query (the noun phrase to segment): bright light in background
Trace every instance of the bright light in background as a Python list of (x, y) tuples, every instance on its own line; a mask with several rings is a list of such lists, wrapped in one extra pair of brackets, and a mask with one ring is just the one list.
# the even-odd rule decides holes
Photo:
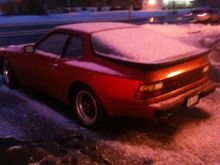
[(157, 1), (155, 0), (149, 0), (148, 3), (148, 4), (152, 6), (156, 5)]
[(150, 23), (153, 23), (155, 19), (154, 17), (151, 17), (149, 20)]
[(196, 0), (186, 0), (186, 4), (189, 5)]

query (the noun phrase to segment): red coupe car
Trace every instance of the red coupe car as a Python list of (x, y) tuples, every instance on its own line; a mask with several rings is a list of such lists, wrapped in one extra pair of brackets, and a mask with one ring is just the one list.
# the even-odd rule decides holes
[(214, 83), (208, 79), (209, 64), (208, 57), (209, 51), (191, 46), (169, 38), (150, 30), (145, 27), (122, 23), (115, 23), (87, 23), (67, 25), (61, 26), (54, 29), (35, 44), (20, 45), (4, 47), (0, 49), (0, 67), (6, 84), (10, 87), (14, 87), (18, 84), (36, 89), (54, 97), (71, 106), (77, 117), (84, 125), (89, 126), (97, 125), (104, 120), (106, 116), (127, 116), (149, 118), (158, 117), (173, 108), (180, 106), (184, 106), (188, 108), (198, 103), (199, 99), (214, 91), (216, 87)]

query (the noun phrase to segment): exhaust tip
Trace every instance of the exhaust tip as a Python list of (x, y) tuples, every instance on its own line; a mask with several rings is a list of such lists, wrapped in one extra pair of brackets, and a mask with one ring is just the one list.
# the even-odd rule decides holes
[(168, 120), (172, 118), (173, 114), (173, 113), (169, 111), (170, 112), (165, 111), (161, 111), (157, 110), (159, 111), (155, 111), (154, 116), (155, 119), (158, 120), (163, 119), (167, 119)]
[(173, 115), (174, 114), (170, 113), (167, 115), (167, 119), (171, 119)]

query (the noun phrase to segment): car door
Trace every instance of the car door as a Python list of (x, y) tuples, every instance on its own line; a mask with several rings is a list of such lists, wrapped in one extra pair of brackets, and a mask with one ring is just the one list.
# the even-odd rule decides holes
[(57, 63), (59, 66), (54, 73), (55, 74), (52, 81), (54, 82), (51, 84), (50, 85), (50, 90), (53, 96), (54, 96), (61, 99), (66, 97), (67, 94), (71, 83), (74, 81), (72, 80), (77, 80), (76, 74), (75, 73), (77, 72), (75, 67), (71, 64), (70, 66), (69, 62), (75, 61), (76, 62), (80, 61), (84, 53), (84, 46), (83, 37), (79, 35), (72, 35), (67, 44), (64, 51), (62, 56), (57, 62)]
[(63, 73), (60, 69), (59, 65), (59, 61), (66, 45), (66, 44), (70, 37), (70, 34), (62, 32), (54, 32), (37, 44), (36, 44), (34, 53), (32, 54), (29, 69), (29, 78), (30, 76), (29, 82), (31, 86), (43, 92), (53, 96), (56, 91), (52, 91), (52, 86), (56, 86), (57, 87), (56, 83), (57, 76), (58, 76)]

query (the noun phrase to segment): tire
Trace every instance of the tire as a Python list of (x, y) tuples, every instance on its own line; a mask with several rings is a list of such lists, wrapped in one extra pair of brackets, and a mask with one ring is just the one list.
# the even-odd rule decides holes
[(81, 88), (74, 92), (74, 93), (71, 100), (71, 106), (76, 116), (80, 123), (87, 127), (96, 127), (101, 125), (106, 118), (107, 116), (103, 110), (103, 108), (99, 100), (96, 96), (90, 89), (86, 88)]
[(9, 60), (4, 59), (3, 62), (2, 67), (2, 71), (5, 83), (8, 87), (13, 88), (17, 87), (17, 81), (12, 69), (8, 61)]

